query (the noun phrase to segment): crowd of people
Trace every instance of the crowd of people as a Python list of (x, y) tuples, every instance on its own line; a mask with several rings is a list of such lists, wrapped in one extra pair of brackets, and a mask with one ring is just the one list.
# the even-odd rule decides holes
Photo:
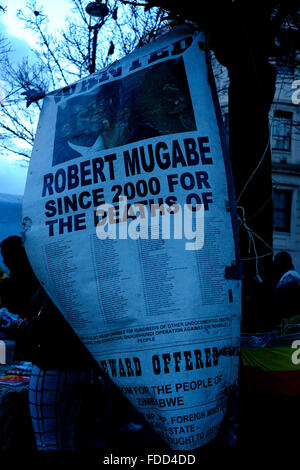
[[(8, 270), (8, 274), (0, 272), (0, 308), (15, 315), (0, 315), (0, 331), (4, 332), (6, 338), (16, 341), (15, 356), (16, 360), (30, 361), (32, 365), (29, 387), (29, 409), (37, 450), (74, 450), (76, 446), (76, 431), (81, 409), (87, 406), (85, 402), (91, 399), (91, 390), (97, 390), (98, 395), (94, 393), (88, 409), (101, 410), (100, 402), (104, 397), (103, 391), (108, 390), (116, 418), (114, 424), (121, 430), (132, 432), (139, 431), (143, 426), (130, 421), (131, 406), (107, 377), (103, 377), (96, 362), (72, 329), (62, 314), (50, 299), (34, 274), (26, 254), (21, 237), (11, 235), (0, 244), (2, 259)], [(300, 291), (300, 275), (295, 271), (291, 256), (285, 252), (279, 252), (273, 259), (274, 274), (273, 297), (274, 327), (284, 322), (300, 323), (299, 307)], [(107, 408), (106, 402), (103, 407)]]

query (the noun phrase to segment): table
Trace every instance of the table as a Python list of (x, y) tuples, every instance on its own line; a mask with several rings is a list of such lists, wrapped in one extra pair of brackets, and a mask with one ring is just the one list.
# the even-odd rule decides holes
[[(30, 450), (34, 448), (34, 437), (29, 413), (28, 400), (28, 384), (21, 385), (16, 387), (0, 384), (0, 451), (23, 450)], [(0, 376), (4, 375), (11, 365), (0, 365)]]

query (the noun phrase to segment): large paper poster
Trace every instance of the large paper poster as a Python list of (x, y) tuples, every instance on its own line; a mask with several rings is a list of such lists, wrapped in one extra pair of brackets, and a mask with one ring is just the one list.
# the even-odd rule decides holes
[(23, 221), (26, 249), (36, 274), (48, 293), (106, 373), (173, 449), (194, 449), (215, 438), (225, 415), (228, 394), (237, 381), (240, 313), (240, 278), (235, 226), (235, 209), (227, 157), (224, 153), (215, 105), (216, 98), (210, 83), (203, 34), (184, 28), (165, 35), (105, 69), (70, 86), (50, 94), (45, 99), (38, 126), (23, 203)]

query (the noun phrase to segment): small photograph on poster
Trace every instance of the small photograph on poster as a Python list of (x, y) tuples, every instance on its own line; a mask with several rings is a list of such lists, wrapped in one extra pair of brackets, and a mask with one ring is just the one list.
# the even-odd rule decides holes
[(124, 78), (106, 83), (89, 93), (76, 95), (64, 101), (58, 105), (54, 148), (52, 166), (77, 158), (84, 154), (89, 150), (89, 154), (105, 149), (117, 147), (141, 140), (158, 136), (193, 131), (197, 129), (183, 59), (179, 59), (168, 60), (134, 73)]

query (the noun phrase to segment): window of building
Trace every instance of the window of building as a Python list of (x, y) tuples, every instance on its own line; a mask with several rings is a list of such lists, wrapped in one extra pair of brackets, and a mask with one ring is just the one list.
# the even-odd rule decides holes
[(291, 144), (292, 122), (292, 113), (285, 111), (278, 110), (274, 112), (272, 134), (272, 148), (275, 150), (287, 151), (291, 151)]
[(291, 226), (291, 217), (292, 195), (292, 190), (279, 189), (281, 190), (274, 190), (273, 195), (273, 218), (274, 230), (280, 232), (290, 232)]

